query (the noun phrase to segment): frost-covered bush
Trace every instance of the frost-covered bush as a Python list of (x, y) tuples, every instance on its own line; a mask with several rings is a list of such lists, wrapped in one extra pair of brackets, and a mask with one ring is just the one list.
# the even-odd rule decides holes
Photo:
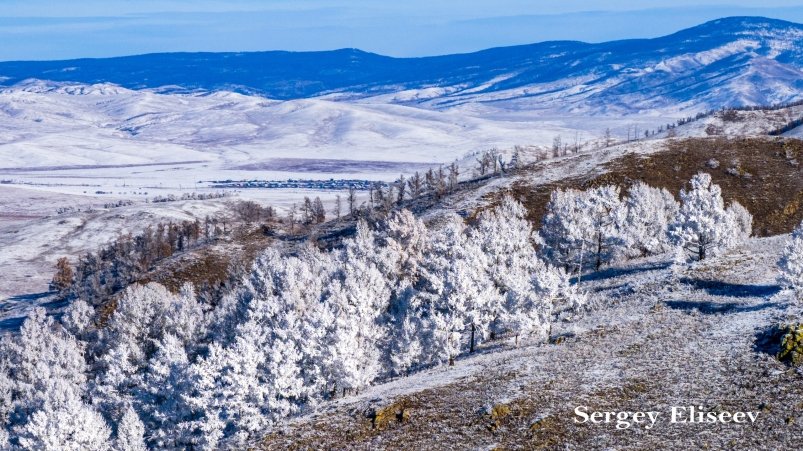
[(0, 344), (0, 420), (7, 429), (1, 436), (2, 440), (22, 449), (51, 450), (105, 450), (110, 448), (109, 438), (111, 431), (104, 419), (96, 409), (83, 400), (86, 395), (87, 369), (82, 347), (63, 327), (47, 316), (44, 309), (36, 308), (26, 320), (17, 336), (5, 336)]
[(697, 261), (720, 254), (727, 249), (737, 244), (742, 233), (733, 214), (725, 209), (720, 187), (712, 182), (711, 175), (704, 173), (699, 173), (690, 180), (690, 190), (680, 190), (681, 206), (675, 218), (668, 228), (668, 235), (671, 243), (685, 250), (688, 258)]
[(620, 199), (619, 187), (604, 186), (584, 191), (571, 189), (565, 190), (557, 190), (552, 193), (540, 231), (540, 237), (542, 241), (541, 255), (550, 263), (568, 270), (579, 271), (589, 267), (599, 270), (602, 265), (610, 262), (622, 254), (626, 247), (625, 223), (627, 211), (624, 204)]
[(781, 273), (780, 278), (781, 282), (786, 286), (796, 291), (800, 294), (803, 293), (803, 222), (793, 232), (790, 238), (787, 242), (778, 264)]
[(642, 182), (638, 182), (630, 187), (625, 203), (627, 211), (627, 215), (624, 228), (631, 251), (629, 255), (634, 257), (658, 254), (669, 251), (672, 247), (667, 236), (667, 231), (669, 223), (677, 213), (679, 206), (672, 195), (665, 189), (654, 188)]
[(733, 217), (738, 228), (738, 238), (743, 241), (752, 235), (753, 216), (744, 206), (737, 201), (732, 201), (727, 210)]

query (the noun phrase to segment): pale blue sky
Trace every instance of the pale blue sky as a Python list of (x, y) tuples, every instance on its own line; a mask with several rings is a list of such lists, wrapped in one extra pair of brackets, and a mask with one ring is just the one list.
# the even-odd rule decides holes
[(491, 47), (564, 39), (594, 42), (635, 37), (655, 37), (720, 17), (739, 15), (760, 15), (803, 23), (803, 1), (693, 0), (617, 0), (601, 1), (579, 0), (396, 0), (392, 1), (282, 0), (257, 1), (253, 0), (76, 0), (72, 1), (40, 0), (0, 0), (0, 60), (32, 60), (114, 56), (157, 52), (192, 51), (323, 50), (352, 47), (392, 56), (419, 56), (473, 51)]

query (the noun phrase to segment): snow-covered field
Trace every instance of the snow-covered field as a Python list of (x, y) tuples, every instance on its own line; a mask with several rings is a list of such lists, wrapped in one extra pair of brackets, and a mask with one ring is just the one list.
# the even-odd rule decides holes
[(803, 126), (800, 126), (788, 132), (783, 136), (786, 136), (796, 138), (803, 138)]
[(469, 152), (495, 147), (511, 147), (515, 145), (549, 145), (557, 134), (572, 140), (579, 129), (583, 141), (600, 134), (613, 123), (625, 124), (618, 118), (586, 119), (579, 125), (576, 117), (529, 116), (496, 118), (484, 111), (474, 115), (469, 111), (438, 111), (381, 103), (350, 103), (313, 99), (278, 102), (259, 97), (223, 92), (191, 95), (163, 94), (147, 91), (133, 91), (110, 85), (53, 86), (42, 81), (0, 91), (0, 154), (3, 158), (2, 168), (27, 168), (47, 166), (125, 165), (182, 162), (205, 162), (215, 169), (224, 170), (277, 158), (293, 158), (431, 163), (449, 162)]

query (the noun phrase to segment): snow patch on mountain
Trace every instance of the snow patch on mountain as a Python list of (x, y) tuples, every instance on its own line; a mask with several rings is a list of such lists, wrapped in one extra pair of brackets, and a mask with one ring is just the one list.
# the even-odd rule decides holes
[(654, 70), (666, 72), (671, 74), (688, 70), (697, 67), (706, 66), (730, 56), (752, 52), (761, 47), (761, 43), (755, 40), (744, 39), (735, 41), (710, 50), (682, 55), (665, 59), (653, 66)]

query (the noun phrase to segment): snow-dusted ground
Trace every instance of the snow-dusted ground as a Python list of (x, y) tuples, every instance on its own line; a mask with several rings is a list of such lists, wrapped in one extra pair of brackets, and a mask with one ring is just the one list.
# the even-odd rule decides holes
[[(722, 114), (718, 112), (700, 120), (694, 121), (674, 129), (674, 135), (680, 138), (689, 137), (723, 136), (732, 137), (765, 135), (788, 124), (792, 121), (803, 117), (803, 106), (794, 106), (777, 110), (741, 111), (734, 111), (730, 120), (724, 119)], [(664, 132), (659, 137), (666, 137), (668, 133)], [(786, 135), (795, 136), (793, 131)]]
[[(587, 276), (582, 286), (591, 296), (593, 308), (582, 317), (554, 326), (555, 345), (531, 343), (516, 349), (508, 342), (487, 344), (478, 355), (461, 357), (454, 368), (439, 367), (373, 387), (359, 395), (321, 406), (318, 411), (298, 419), (280, 433), (271, 435), (263, 444), (268, 450), (306, 443), (321, 447), (400, 448), (461, 449), (523, 448), (574, 449), (679, 449), (683, 447), (721, 449), (737, 443), (741, 449), (779, 449), (801, 438), (799, 397), (803, 391), (799, 373), (790, 372), (765, 349), (760, 337), (775, 323), (788, 321), (800, 312), (777, 284), (775, 264), (786, 236), (750, 240), (744, 247), (680, 272), (673, 271), (668, 256), (628, 262)], [(616, 431), (615, 425), (575, 425), (573, 409), (579, 405), (591, 406), (589, 410), (660, 411), (663, 416), (651, 431), (639, 427)], [(701, 405), (705, 410), (760, 412), (756, 425), (712, 424), (670, 424), (668, 418), (671, 406)], [(392, 422), (382, 430), (374, 430), (365, 415), (374, 406), (381, 408), (395, 403), (408, 411), (409, 419), (403, 423)], [(494, 419), (488, 415), (492, 406), (507, 405), (511, 412)]]
[(149, 91), (133, 91), (110, 85), (51, 86), (42, 81), (0, 91), (0, 152), (4, 168), (25, 168), (46, 166), (113, 165), (205, 161), (222, 169), (278, 158), (341, 159), (404, 162), (448, 162), (469, 152), (495, 147), (511, 147), (515, 145), (549, 145), (555, 135), (574, 138), (576, 129), (584, 133), (580, 139), (599, 134), (609, 125), (623, 122), (619, 117), (579, 120), (575, 117), (526, 116), (498, 118), (483, 111), (473, 115), (470, 111), (436, 111), (377, 102), (359, 104), (313, 99), (278, 102), (259, 97), (222, 92), (195, 95), (161, 94)]
[(783, 135), (785, 136), (796, 138), (803, 138), (803, 126), (799, 126)]

